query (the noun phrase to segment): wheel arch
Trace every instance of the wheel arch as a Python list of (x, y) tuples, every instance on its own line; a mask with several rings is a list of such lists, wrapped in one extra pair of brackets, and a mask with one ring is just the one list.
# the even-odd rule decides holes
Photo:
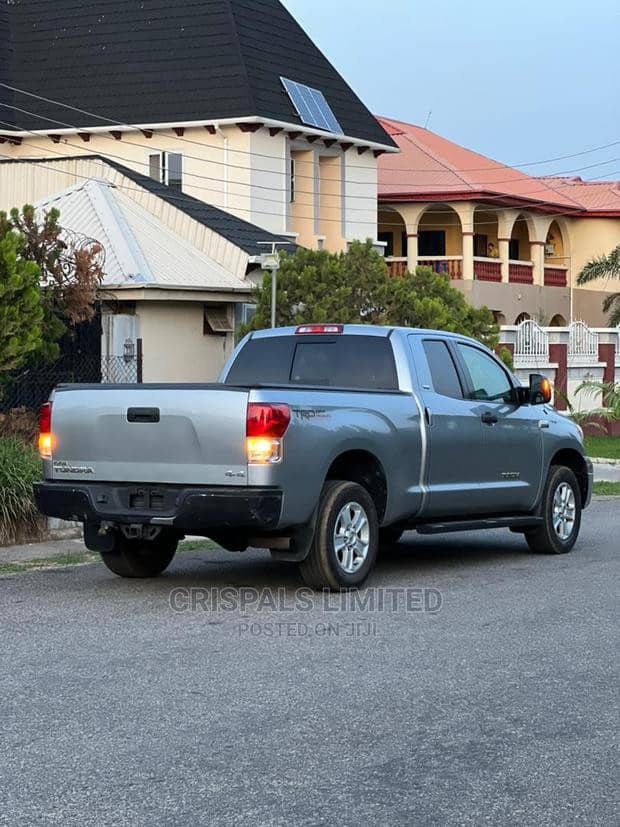
[(372, 498), (376, 508), (380, 525), (385, 515), (387, 507), (388, 491), (387, 477), (382, 463), (372, 452), (362, 449), (352, 449), (339, 454), (332, 462), (327, 472), (325, 480), (345, 480), (359, 484), (366, 489)]
[(572, 470), (576, 477), (580, 488), (582, 503), (586, 503), (588, 494), (588, 469), (585, 457), (574, 449), (564, 448), (557, 451), (552, 457), (550, 462), (550, 466), (563, 466)]

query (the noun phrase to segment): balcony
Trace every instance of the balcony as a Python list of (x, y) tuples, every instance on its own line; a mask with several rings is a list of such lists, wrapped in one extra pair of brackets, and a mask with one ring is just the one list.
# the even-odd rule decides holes
[(501, 271), (501, 264), (500, 259), (483, 257), (474, 257), (474, 276), (476, 280), (492, 282), (501, 282), (502, 278)]
[(567, 267), (549, 267), (545, 266), (544, 271), (544, 285), (552, 287), (567, 287)]
[(533, 284), (533, 263), (531, 262), (509, 260), (509, 282), (519, 284)]
[(459, 280), (463, 279), (463, 270), (462, 266), (463, 260), (462, 256), (429, 256), (418, 259), (418, 266), (431, 267), (436, 273), (449, 275), (450, 279)]
[(388, 275), (393, 278), (402, 277), (407, 271), (408, 260), (407, 257), (386, 257), (385, 260), (388, 271)]

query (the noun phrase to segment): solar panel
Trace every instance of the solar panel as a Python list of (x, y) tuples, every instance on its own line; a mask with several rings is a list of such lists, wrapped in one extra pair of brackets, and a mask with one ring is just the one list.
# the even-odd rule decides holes
[(281, 81), (303, 123), (335, 134), (344, 134), (342, 129), (322, 92), (286, 78), (282, 77)]

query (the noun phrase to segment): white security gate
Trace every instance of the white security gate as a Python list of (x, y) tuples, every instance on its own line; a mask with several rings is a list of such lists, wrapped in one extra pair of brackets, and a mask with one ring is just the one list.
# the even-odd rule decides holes
[(529, 319), (520, 323), (517, 329), (514, 358), (515, 356), (515, 365), (520, 364), (535, 365), (548, 363), (549, 359), (549, 337), (547, 332), (533, 320)]
[(593, 331), (582, 321), (573, 321), (569, 327), (569, 344), (568, 353), (569, 363), (578, 364), (592, 364), (598, 362), (599, 335)]

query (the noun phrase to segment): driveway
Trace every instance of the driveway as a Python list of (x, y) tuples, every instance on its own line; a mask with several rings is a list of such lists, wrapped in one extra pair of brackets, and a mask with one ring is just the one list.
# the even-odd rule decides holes
[(531, 555), (520, 536), (505, 531), (423, 538), (413, 534), (382, 559), (368, 589), (359, 595), (367, 605), (321, 601), (295, 591), (300, 584), (293, 566), (272, 564), (266, 553), (184, 552), (164, 578), (146, 582), (116, 580), (101, 564), (0, 577), (0, 825), (375, 825), (609, 825), (617, 822), (617, 671), (618, 499), (598, 499), (586, 514), (581, 540), (572, 555), (557, 557)]

